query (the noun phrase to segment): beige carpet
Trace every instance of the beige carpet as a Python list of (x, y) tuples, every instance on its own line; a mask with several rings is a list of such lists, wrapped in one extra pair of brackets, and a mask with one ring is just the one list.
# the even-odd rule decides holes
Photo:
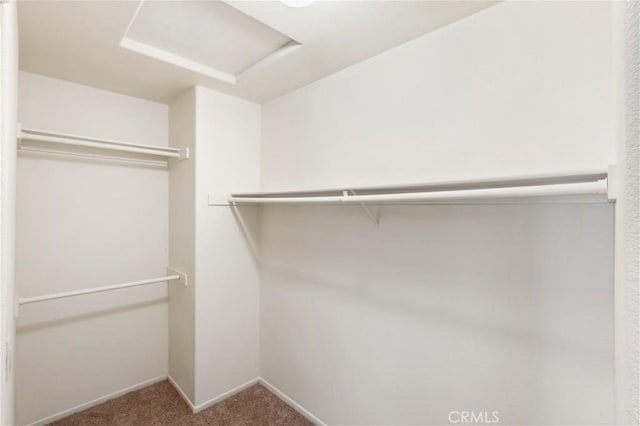
[(290, 425), (312, 425), (305, 418), (261, 385), (257, 384), (197, 414), (193, 413), (169, 382), (165, 381), (127, 394), (97, 406), (52, 423), (57, 426), (116, 425)]

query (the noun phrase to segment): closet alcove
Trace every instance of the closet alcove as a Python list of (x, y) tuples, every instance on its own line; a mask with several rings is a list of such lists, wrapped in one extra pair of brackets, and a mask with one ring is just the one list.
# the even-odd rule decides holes
[[(3, 103), (3, 171), (13, 154), (15, 165), (15, 286), (3, 289), (3, 308), (13, 315), (3, 323), (6, 384), (3, 388), (2, 423), (32, 425), (85, 423), (94, 417), (117, 425), (148, 414), (157, 424), (216, 423), (218, 404), (241, 404), (252, 391), (286, 406), (260, 418), (261, 405), (243, 407), (233, 423), (332, 424), (456, 424), (472, 414), (479, 424), (546, 425), (634, 424), (633, 333), (633, 256), (637, 255), (629, 235), (636, 217), (637, 142), (627, 135), (634, 127), (623, 119), (633, 106), (625, 103), (625, 16), (638, 16), (637, 6), (613, 2), (324, 2), (294, 8), (282, 2), (145, 2), (2, 2), (2, 46), (13, 46), (21, 64), (2, 54), (3, 91), (18, 90), (12, 103)], [(6, 238), (3, 243), (3, 284), (8, 278)], [(3, 207), (12, 180), (3, 175)], [(3, 217), (3, 235), (12, 230), (12, 221)], [(120, 408), (109, 414), (107, 401)]]

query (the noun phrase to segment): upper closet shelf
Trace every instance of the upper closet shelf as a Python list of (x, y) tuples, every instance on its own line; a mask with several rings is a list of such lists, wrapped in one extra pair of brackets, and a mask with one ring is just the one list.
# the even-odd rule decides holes
[[(26, 128), (18, 127), (19, 150), (26, 151), (68, 155), (76, 155), (94, 157), (102, 157), (103, 152), (120, 153), (119, 157), (108, 157), (117, 160), (125, 160), (134, 155), (133, 161), (141, 161), (156, 162), (159, 158), (164, 160), (175, 159), (189, 159), (189, 153), (188, 148), (182, 149), (178, 148), (147, 145), (97, 138)], [(84, 152), (76, 152), (62, 151), (58, 148), (68, 146), (84, 149)], [(25, 140), (31, 142), (28, 146), (24, 144)]]
[(280, 192), (234, 193), (226, 196), (218, 194), (209, 194), (209, 206), (247, 204), (452, 204), (500, 204), (544, 202), (611, 202), (615, 200), (613, 180), (615, 168), (611, 166), (608, 171), (600, 170), (563, 174), (547, 174), (472, 180), (448, 181), (403, 185), (359, 187), (302, 191)]

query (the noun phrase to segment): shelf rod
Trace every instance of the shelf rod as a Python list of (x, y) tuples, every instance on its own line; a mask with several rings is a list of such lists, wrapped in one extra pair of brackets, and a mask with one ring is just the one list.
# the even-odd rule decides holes
[(71, 297), (102, 292), (146, 285), (169, 281), (178, 280), (182, 277), (178, 274), (138, 281), (129, 282), (120, 284), (98, 287), (67, 292), (57, 293), (40, 296), (25, 298), (18, 298), (18, 305), (22, 305)]
[(82, 159), (98, 160), (110, 162), (139, 164), (142, 165), (166, 168), (168, 164), (167, 160), (149, 160), (123, 157), (104, 155), (81, 153), (66, 151), (51, 149), (43, 149), (28, 147), (26, 147), (19, 143), (18, 148), (18, 152), (41, 154), (63, 157), (84, 158)]
[[(352, 204), (383, 202), (416, 201), (428, 201), (432, 202), (445, 201), (452, 201), (531, 198), (546, 197), (590, 195), (603, 195), (606, 200), (607, 193), (607, 178), (592, 182), (587, 182), (507, 187), (457, 190), (386, 194), (356, 195), (329, 196), (259, 197), (229, 197), (226, 204), (315, 204), (319, 203)], [(219, 205), (214, 202), (209, 205)]]
[(32, 129), (23, 128), (19, 132), (19, 139), (33, 141), (59, 144), (109, 150), (135, 153), (153, 155), (174, 158), (184, 158), (179, 148), (164, 147), (160, 147), (122, 142), (110, 140), (85, 137), (61, 133), (56, 133)]

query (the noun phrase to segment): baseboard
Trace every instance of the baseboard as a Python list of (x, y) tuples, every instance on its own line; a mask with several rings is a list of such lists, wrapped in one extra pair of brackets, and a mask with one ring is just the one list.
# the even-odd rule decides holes
[(190, 408), (193, 412), (195, 410), (195, 406), (194, 405), (186, 394), (173, 378), (169, 375), (168, 374), (167, 379), (168, 381), (178, 393), (184, 401)]
[(192, 406), (193, 413), (197, 413), (240, 392), (245, 389), (259, 382), (260, 378), (256, 378), (249, 381), (219, 395), (205, 402), (194, 407)]
[(280, 390), (261, 377), (258, 382), (268, 389), (289, 405), (306, 418), (306, 419), (319, 426), (327, 426), (324, 422), (307, 410), (290, 397)]
[(223, 393), (199, 405), (195, 405), (172, 377), (169, 374), (167, 378), (169, 382), (179, 394), (185, 402), (190, 408), (193, 413), (197, 413), (213, 405), (226, 399), (259, 382), (259, 378), (256, 378)]
[(324, 422), (307, 410), (293, 399), (261, 377), (256, 378), (249, 381), (219, 395), (201, 404), (194, 406), (184, 393), (170, 376), (168, 378), (169, 382), (173, 385), (190, 407), (195, 414), (214, 405), (236, 394), (257, 383), (260, 383), (282, 400), (307, 419), (318, 426), (327, 426)]
[(214, 405), (236, 394), (257, 383), (260, 383), (282, 400), (307, 419), (318, 426), (327, 426), (324, 422), (303, 407), (290, 397), (261, 377), (256, 378), (249, 381), (219, 395), (197, 406), (193, 404), (173, 378), (169, 375), (167, 379), (176, 390), (191, 409), (193, 413), (197, 413)]
[(90, 408), (126, 394), (130, 392), (138, 390), (162, 381), (166, 380), (167, 376), (162, 375), (142, 382), (137, 384), (93, 400), (79, 405), (75, 407), (62, 411), (58, 413), (36, 421), (32, 423), (28, 424), (28, 426), (42, 426), (69, 416), (76, 413)]
[(260, 383), (310, 421), (319, 426), (327, 426), (326, 424), (283, 392), (261, 377), (256, 378), (251, 380), (196, 406), (191, 401), (172, 377), (168, 376), (160, 376), (141, 382), (137, 384), (60, 412), (29, 424), (27, 426), (42, 426), (69, 416), (76, 413), (90, 408), (126, 394), (166, 380), (172, 385), (190, 408), (192, 412), (197, 413), (228, 398), (257, 383)]

